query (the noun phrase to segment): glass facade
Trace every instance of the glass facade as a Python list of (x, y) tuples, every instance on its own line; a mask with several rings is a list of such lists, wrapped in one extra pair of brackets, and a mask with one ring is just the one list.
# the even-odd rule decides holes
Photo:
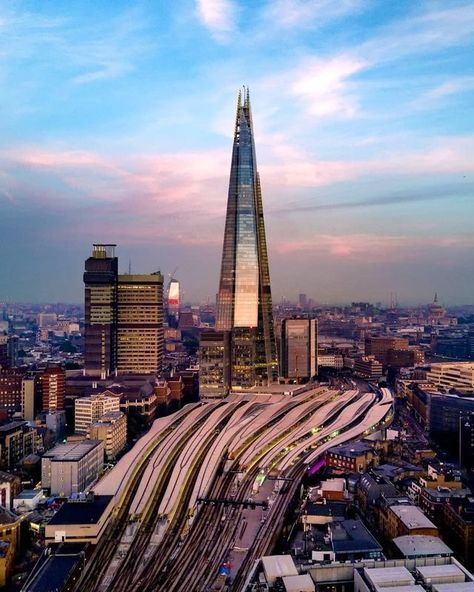
[(276, 380), (278, 374), (273, 319), (269, 271), (260, 182), (257, 170), (252, 120), (248, 88), (239, 93), (233, 147), (222, 260), (216, 319), (216, 330), (232, 332), (231, 359), (231, 382), (233, 386), (247, 387), (256, 384), (264, 384)]

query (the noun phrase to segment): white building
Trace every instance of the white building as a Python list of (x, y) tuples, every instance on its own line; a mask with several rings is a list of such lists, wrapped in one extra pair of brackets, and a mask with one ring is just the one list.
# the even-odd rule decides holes
[(120, 397), (108, 393), (108, 391), (86, 397), (82, 397), (75, 400), (75, 433), (87, 435), (90, 426), (108, 412), (120, 412)]
[(71, 442), (64, 444), (59, 444), (42, 456), (42, 488), (50, 489), (51, 495), (58, 495), (69, 496), (73, 493), (78, 493), (83, 491), (98, 478), (104, 462), (104, 442), (95, 440), (84, 440), (80, 442)]
[(474, 362), (443, 362), (439, 363), (432, 363), (430, 370), (427, 374), (427, 380), (444, 389), (448, 390), (453, 388), (461, 392), (471, 391), (474, 390)]
[(119, 453), (124, 449), (127, 439), (127, 425), (126, 416), (123, 412), (111, 411), (105, 414), (97, 421), (91, 424), (88, 435), (91, 439), (103, 441), (105, 445), (105, 455), (108, 460), (116, 458)]

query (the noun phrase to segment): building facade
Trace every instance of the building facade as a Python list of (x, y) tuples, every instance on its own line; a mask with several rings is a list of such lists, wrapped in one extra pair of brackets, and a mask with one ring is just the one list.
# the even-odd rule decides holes
[(58, 445), (43, 455), (41, 468), (42, 472), (42, 487), (50, 490), (51, 495), (69, 496), (74, 493), (82, 492), (97, 479), (103, 466), (104, 458), (104, 442), (93, 440), (84, 440), (80, 442), (74, 442)]
[(316, 319), (311, 319), (293, 318), (293, 319), (283, 319), (281, 330), (281, 354), (280, 358), (281, 370), (281, 375), (285, 378), (306, 381), (311, 379), (316, 376), (318, 365), (318, 327)]
[(92, 440), (99, 440), (104, 442), (105, 447), (104, 451), (107, 460), (115, 459), (124, 448), (127, 441), (127, 425), (126, 416), (123, 412), (111, 411), (106, 413), (98, 420), (91, 424), (88, 435)]
[(163, 275), (159, 272), (146, 275), (119, 275), (117, 288), (118, 292), (117, 321), (117, 370), (119, 374), (148, 374), (161, 372), (164, 340), (163, 331)]
[(92, 423), (97, 421), (108, 412), (120, 412), (120, 397), (112, 395), (108, 397), (107, 392), (92, 395), (88, 397), (82, 397), (75, 400), (75, 433), (80, 434), (87, 434)]
[(248, 89), (244, 89), (243, 94), (239, 93), (235, 126), (226, 218), (219, 288), (217, 299), (216, 330), (230, 333), (231, 346), (229, 351), (230, 359), (223, 364), (230, 369), (228, 388), (248, 388), (258, 384), (263, 385), (276, 381), (278, 373), (268, 258), (267, 252), (260, 181), (257, 169), (250, 101)]
[(49, 367), (38, 376), (38, 386), (41, 394), (42, 410), (49, 413), (64, 410), (66, 374), (64, 370), (58, 367)]

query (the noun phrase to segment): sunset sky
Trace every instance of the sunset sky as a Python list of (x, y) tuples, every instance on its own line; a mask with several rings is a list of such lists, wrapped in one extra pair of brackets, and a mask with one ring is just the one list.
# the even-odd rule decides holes
[(82, 271), (93, 242), (117, 242), (121, 268), (142, 272), (177, 270), (187, 300), (213, 300), (217, 291), (237, 91), (242, 84), (250, 86), (258, 163), (262, 184), (274, 301), (304, 292), (319, 302), (388, 301), (390, 292), (397, 292), (400, 303), (430, 302), (436, 290), (443, 304), (474, 303), (474, 2), (403, 0), (215, 0), (131, 1), (12, 0), (0, 4), (0, 300), (82, 302)]

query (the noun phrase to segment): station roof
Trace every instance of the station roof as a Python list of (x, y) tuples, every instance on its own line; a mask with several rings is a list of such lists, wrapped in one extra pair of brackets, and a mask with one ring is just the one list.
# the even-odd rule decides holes
[(414, 585), (415, 581), (414, 578), (407, 568), (403, 566), (397, 567), (369, 568), (364, 568), (364, 573), (366, 577), (374, 586), (377, 589), (398, 586), (409, 586)]
[(285, 588), (286, 592), (315, 592), (315, 585), (310, 575), (309, 574), (300, 575), (286, 576), (282, 577)]
[(294, 563), (293, 558), (289, 555), (276, 555), (272, 556), (268, 556), (261, 558), (267, 581), (272, 585), (277, 577), (291, 576), (295, 576), (299, 574)]
[(92, 501), (66, 502), (62, 506), (49, 522), (50, 525), (85, 524), (92, 524), (97, 523), (112, 499), (113, 495), (104, 495), (98, 496), (96, 495)]

